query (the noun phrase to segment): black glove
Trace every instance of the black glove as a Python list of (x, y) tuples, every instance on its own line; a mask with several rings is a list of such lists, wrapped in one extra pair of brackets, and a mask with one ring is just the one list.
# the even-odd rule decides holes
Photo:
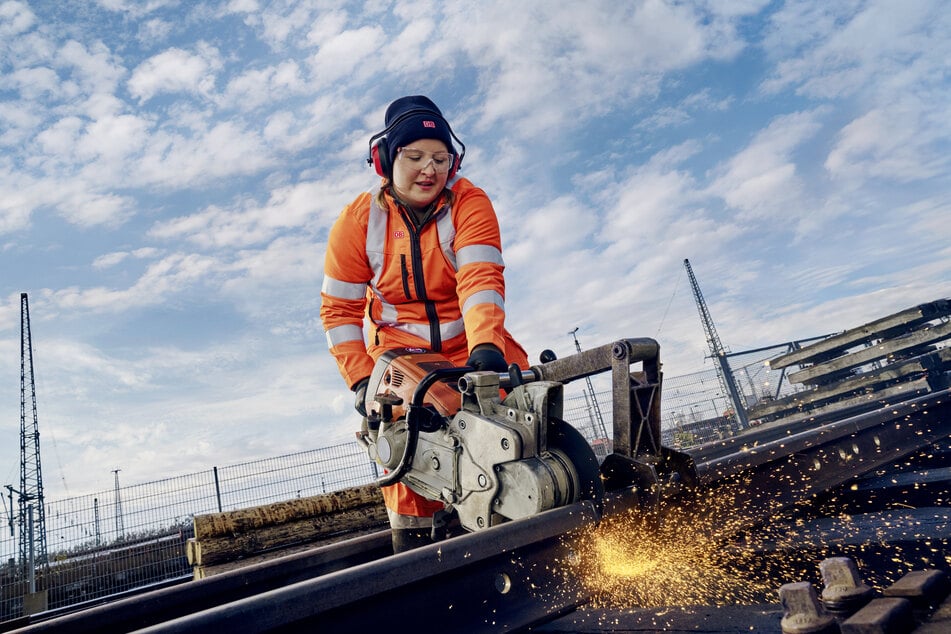
[(365, 418), (367, 415), (366, 407), (365, 403), (367, 390), (369, 381), (369, 376), (357, 382), (351, 390), (355, 393), (355, 410)]
[(508, 366), (506, 361), (498, 348), (491, 344), (480, 344), (474, 348), (467, 361), (466, 365), (473, 368), (478, 371), (508, 372)]

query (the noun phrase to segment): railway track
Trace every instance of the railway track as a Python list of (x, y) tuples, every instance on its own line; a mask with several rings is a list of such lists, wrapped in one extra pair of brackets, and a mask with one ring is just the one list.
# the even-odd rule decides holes
[[(14, 632), (211, 632), (368, 631), (379, 628), (433, 628), (456, 632), (539, 631), (601, 631), (598, 625), (638, 613), (630, 606), (612, 616), (599, 606), (598, 593), (578, 571), (586, 565), (576, 540), (613, 519), (637, 512), (662, 523), (671, 510), (711, 527), (728, 526), (730, 537), (723, 550), (741, 548), (751, 561), (750, 575), (776, 574), (777, 578), (758, 582), (775, 590), (797, 569), (807, 578), (818, 576), (818, 559), (839, 554), (860, 557), (875, 584), (911, 566), (943, 568), (949, 566), (943, 551), (951, 537), (946, 514), (951, 477), (951, 394), (944, 390), (838, 421), (795, 431), (775, 426), (687, 453), (692, 469), (688, 483), (680, 472), (654, 473), (654, 486), (608, 486), (602, 514), (589, 500), (397, 555), (389, 555), (389, 533), (378, 533), (29, 624)], [(752, 610), (778, 628), (776, 594), (760, 605), (729, 607), (737, 614)], [(677, 596), (672, 596), (667, 615), (677, 613)], [(792, 530), (799, 538), (776, 539)]]

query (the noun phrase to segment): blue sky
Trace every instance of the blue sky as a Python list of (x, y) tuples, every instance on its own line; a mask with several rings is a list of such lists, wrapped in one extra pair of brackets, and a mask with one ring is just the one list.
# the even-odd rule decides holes
[(350, 440), (356, 426), (351, 399), (328, 353), (317, 313), (326, 231), (344, 205), (377, 181), (364, 162), (369, 136), (380, 129), (386, 104), (402, 94), (427, 94), (439, 104), (468, 149), (462, 172), (491, 195), (502, 225), (510, 328), (535, 360), (544, 347), (568, 355), (575, 326), (585, 348), (627, 337), (656, 337), (669, 377), (712, 367), (682, 263), (689, 257), (724, 342), (735, 351), (833, 332), (920, 303), (951, 295), (951, 80), (951, 17), (944, 2), (699, 0), (694, 2), (414, 2), (94, 0), (0, 1), (0, 479), (18, 482), (20, 292), (29, 292), (46, 491), (55, 497), (111, 487), (115, 467), (128, 484)]

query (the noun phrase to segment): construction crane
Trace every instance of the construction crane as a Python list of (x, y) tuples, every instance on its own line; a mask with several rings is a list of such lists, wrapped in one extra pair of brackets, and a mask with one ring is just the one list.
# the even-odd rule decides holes
[[(595, 449), (599, 458), (604, 458), (607, 452), (606, 448), (602, 443), (606, 441), (611, 437), (608, 434), (601, 410), (596, 396), (590, 376), (585, 377), (587, 391), (583, 391), (588, 413), (591, 419), (594, 438), (603, 441), (598, 442)], [(573, 337), (575, 347), (577, 352), (583, 352), (577, 337), (578, 326), (568, 333)], [(594, 425), (596, 420), (597, 426)]]
[(28, 298), (27, 293), (21, 293), (21, 404), (20, 451), (20, 476), (19, 491), (7, 486), (11, 493), (15, 492), (19, 495), (18, 518), (18, 538), (20, 565), (31, 580), (31, 592), (36, 565), (48, 566), (44, 494), (43, 489), (34, 369), (32, 341)]
[(711, 356), (717, 362), (717, 373), (725, 396), (730, 400), (735, 417), (742, 428), (749, 427), (745, 406), (735, 382), (734, 377), (727, 358), (727, 353), (719, 338), (714, 323), (688, 259), (684, 259), (684, 264), (698, 309), (706, 337)]

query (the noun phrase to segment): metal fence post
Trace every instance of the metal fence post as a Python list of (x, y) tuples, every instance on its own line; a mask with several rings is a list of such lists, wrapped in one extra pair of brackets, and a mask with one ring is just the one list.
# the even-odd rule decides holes
[(221, 499), (220, 484), (218, 474), (218, 470), (217, 466), (214, 466), (213, 469), (215, 489), (217, 502), (218, 512), (223, 512)]

